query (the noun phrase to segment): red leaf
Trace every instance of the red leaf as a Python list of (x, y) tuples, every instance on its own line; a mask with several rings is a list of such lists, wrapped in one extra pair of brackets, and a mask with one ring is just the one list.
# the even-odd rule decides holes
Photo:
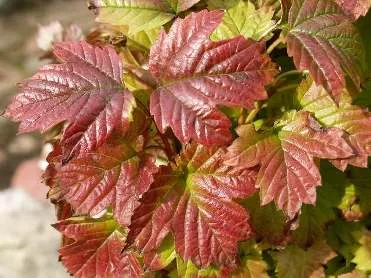
[(252, 125), (242, 126), (237, 131), (240, 137), (229, 147), (229, 159), (226, 164), (237, 167), (248, 168), (260, 165), (260, 169), (257, 178), (256, 187), (260, 189), (261, 205), (267, 204), (274, 200), (279, 208), (284, 210), (287, 215), (291, 218), (295, 217), (296, 213), (300, 210), (302, 203), (314, 204), (316, 200), (316, 187), (321, 184), (321, 177), (318, 169), (314, 161), (314, 157), (325, 159), (335, 159), (353, 156), (353, 151), (342, 137), (343, 132), (335, 128), (325, 130), (312, 118), (308, 112), (291, 113), (275, 127), (280, 130), (277, 135), (271, 134), (258, 134)]
[(123, 87), (121, 80), (123, 72), (120, 58), (111, 47), (100, 48), (91, 46), (85, 42), (76, 43), (60, 43), (55, 46), (54, 53), (63, 63), (43, 66), (36, 75), (22, 83), (21, 91), (7, 108), (6, 115), (17, 121), (21, 121), (20, 128), (21, 133), (37, 130), (44, 131), (60, 122), (67, 121), (69, 125), (63, 134), (62, 145), (73, 153), (87, 152), (103, 144), (114, 130), (125, 131), (129, 124), (131, 113), (135, 106), (135, 100), (132, 94)]
[(150, 70), (160, 84), (151, 97), (150, 109), (159, 128), (163, 133), (169, 126), (181, 142), (186, 143), (193, 139), (205, 145), (228, 143), (231, 139), (229, 119), (217, 109), (217, 105), (251, 107), (254, 101), (268, 98), (264, 86), (271, 81), (275, 73), (275, 69), (268, 56), (264, 55), (264, 44), (238, 37), (226, 41), (211, 42), (209, 36), (221, 21), (223, 15), (222, 11), (202, 12), (192, 13), (184, 19), (177, 19), (172, 26), (168, 34), (162, 29), (158, 39), (151, 49), (149, 65)]
[(153, 174), (157, 172), (158, 168), (155, 164), (155, 158), (144, 150), (136, 150), (135, 142), (133, 138), (120, 138), (120, 144), (107, 144), (97, 149), (97, 151), (81, 155), (79, 158), (71, 160), (66, 166), (62, 167), (57, 176), (62, 188), (67, 192), (64, 197), (73, 207), (77, 213), (95, 215), (99, 213), (110, 206), (112, 206), (114, 212), (114, 216), (121, 225), (129, 225), (134, 211), (138, 206), (140, 197), (147, 191), (153, 180)]
[(362, 16), (366, 15), (371, 5), (371, 2), (368, 0), (335, 0), (335, 1), (343, 10), (346, 14), (350, 16), (355, 20)]
[(62, 221), (53, 226), (62, 233), (66, 237), (71, 239), (70, 243), (62, 247), (59, 251), (62, 262), (71, 274), (77, 278), (93, 278), (98, 277), (102, 278), (107, 277), (117, 278), (122, 277), (141, 277), (142, 269), (136, 257), (130, 253), (123, 253), (122, 251), (125, 245), (126, 236), (114, 220), (106, 217), (97, 220), (80, 217), (75, 217)]
[(313, 113), (318, 121), (326, 127), (335, 127), (344, 130), (346, 133), (346, 138), (351, 147), (354, 149), (355, 156), (345, 159), (335, 160), (331, 162), (341, 170), (345, 170), (349, 164), (354, 166), (367, 168), (368, 162), (368, 156), (371, 156), (371, 113), (367, 110), (351, 104), (352, 100), (348, 92), (344, 91), (340, 98), (339, 104), (335, 103), (331, 98), (330, 94), (321, 86), (317, 86), (309, 79), (299, 86), (298, 91), (301, 104), (304, 110), (308, 111)]
[(296, 67), (301, 70), (309, 70), (310, 74), (317, 84), (324, 86), (334, 97), (337, 101), (346, 84), (344, 74), (348, 74), (355, 86), (359, 88), (360, 84), (360, 72), (359, 62), (363, 59), (364, 49), (360, 35), (349, 19), (335, 2), (326, 0), (297, 0), (293, 2), (289, 15), (289, 26), (290, 30), (287, 39), (287, 47), (289, 55), (293, 56)]
[(252, 232), (249, 222), (249, 216), (243, 207), (231, 200), (235, 198), (244, 198), (254, 193), (254, 184), (256, 171), (236, 169), (221, 164), (225, 152), (221, 149), (209, 150), (202, 146), (190, 145), (183, 152), (178, 160), (177, 170), (166, 169), (162, 170), (149, 191), (144, 195), (140, 205), (133, 218), (129, 236), (136, 246), (144, 252), (149, 252), (156, 250), (170, 231), (174, 234), (176, 251), (185, 260), (191, 260), (198, 265), (203, 267), (214, 264), (234, 265), (238, 241), (247, 239), (251, 236)]

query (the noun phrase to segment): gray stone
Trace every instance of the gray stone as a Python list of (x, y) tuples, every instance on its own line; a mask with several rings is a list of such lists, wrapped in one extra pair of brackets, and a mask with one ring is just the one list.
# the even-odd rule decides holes
[(58, 261), (57, 251), (60, 241), (60, 234), (49, 225), (55, 222), (55, 217), (52, 205), (35, 200), (20, 189), (11, 188), (0, 192), (0, 278), (22, 278), (26, 277), (35, 278), (65, 278), (70, 276), (65, 271), (63, 267)]

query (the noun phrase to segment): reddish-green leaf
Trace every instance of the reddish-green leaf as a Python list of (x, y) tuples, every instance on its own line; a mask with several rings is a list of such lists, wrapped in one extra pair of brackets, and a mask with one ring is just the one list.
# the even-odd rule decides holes
[(122, 25), (129, 28), (129, 35), (139, 34), (138, 32), (151, 30), (160, 27), (168, 22), (177, 14), (190, 8), (201, 0), (131, 0), (129, 1), (125, 0), (89, 0), (89, 9), (94, 10), (97, 14), (97, 22), (106, 23), (114, 25)]
[(249, 216), (243, 207), (232, 201), (232, 198), (244, 198), (256, 191), (253, 186), (256, 172), (252, 170), (242, 170), (223, 165), (222, 160), (225, 152), (221, 149), (209, 150), (202, 146), (188, 145), (179, 158), (176, 170), (166, 169), (158, 176), (148, 192), (144, 195), (140, 206), (133, 217), (130, 237), (144, 253), (156, 249), (170, 231), (174, 234), (176, 251), (185, 260), (191, 260), (199, 266), (206, 267), (212, 264), (234, 265), (235, 257), (237, 250), (237, 242), (250, 237), (252, 233), (249, 221)]
[(265, 205), (274, 200), (278, 207), (283, 210), (292, 219), (300, 209), (303, 203), (314, 204), (316, 200), (316, 187), (321, 184), (321, 176), (313, 158), (333, 159), (350, 157), (353, 153), (352, 149), (342, 137), (343, 133), (340, 129), (333, 128), (329, 129), (322, 129), (318, 123), (312, 118), (308, 112), (292, 112), (275, 125), (275, 129), (279, 130), (277, 134), (258, 134), (252, 125), (240, 126), (237, 131), (240, 137), (229, 148), (229, 158), (227, 163), (232, 166), (247, 168), (260, 166), (256, 187), (260, 188), (261, 204)]
[(287, 38), (287, 47), (289, 55), (293, 56), (296, 67), (301, 70), (308, 70), (316, 83), (322, 85), (337, 99), (346, 85), (345, 78), (345, 74), (348, 74), (355, 86), (359, 88), (360, 82), (360, 64), (363, 58), (363, 45), (358, 32), (349, 19), (335, 2), (326, 0), (294, 0), (289, 15), (289, 32)]
[(267, 98), (264, 86), (271, 81), (276, 69), (264, 53), (264, 44), (238, 37), (230, 40), (211, 42), (209, 36), (220, 23), (223, 16), (222, 11), (202, 12), (192, 13), (184, 19), (177, 19), (172, 26), (168, 34), (162, 30), (157, 41), (151, 48), (149, 66), (151, 72), (157, 78), (159, 85), (151, 97), (150, 110), (157, 124), (163, 133), (169, 126), (181, 142), (186, 143), (193, 139), (200, 143), (207, 145), (228, 143), (232, 138), (229, 129), (231, 125), (229, 119), (217, 109), (217, 105), (251, 107), (254, 101)]
[(62, 144), (69, 152), (77, 153), (89, 151), (104, 143), (114, 130), (125, 131), (128, 127), (132, 112), (135, 106), (135, 100), (132, 94), (123, 87), (121, 80), (123, 72), (120, 58), (111, 47), (98, 48), (83, 42), (76, 43), (60, 43), (55, 46), (54, 53), (63, 63), (43, 66), (35, 76), (23, 82), (20, 93), (16, 96), (8, 107), (6, 113), (8, 117), (20, 122), (20, 132), (27, 132), (37, 130), (44, 131), (61, 122), (67, 121), (69, 125), (63, 133)]
[(59, 251), (61, 260), (69, 272), (76, 278), (93, 278), (98, 277), (102, 278), (117, 277), (141, 277), (142, 268), (134, 254), (122, 252), (125, 246), (126, 234), (114, 220), (105, 216), (105, 217), (96, 220), (82, 217), (75, 217), (59, 222), (53, 226), (63, 234), (63, 235), (71, 240), (71, 243), (61, 247)]
[(335, 0), (335, 1), (343, 10), (346, 14), (350, 16), (355, 20), (362, 16), (366, 15), (371, 5), (371, 1), (369, 0)]
[(338, 160), (334, 160), (333, 164), (341, 170), (345, 170), (349, 164), (360, 167), (367, 167), (368, 161), (368, 156), (371, 156), (371, 114), (365, 109), (351, 104), (352, 100), (347, 91), (343, 91), (338, 104), (333, 101), (330, 94), (322, 87), (316, 85), (309, 79), (304, 81), (298, 89), (298, 94), (299, 100), (304, 110), (314, 113), (314, 115), (320, 123), (327, 127), (336, 127), (345, 131), (347, 141), (352, 147), (356, 155), (347, 159)]
[(121, 138), (118, 142), (108, 143), (97, 149), (96, 151), (81, 155), (79, 158), (71, 160), (66, 166), (62, 167), (57, 175), (60, 185), (66, 193), (64, 197), (73, 207), (78, 214), (84, 214), (88, 213), (92, 216), (97, 214), (109, 207), (113, 208), (114, 216), (121, 225), (129, 225), (134, 211), (138, 206), (140, 197), (147, 191), (153, 180), (153, 174), (157, 172), (158, 168), (155, 164), (155, 157), (149, 154), (140, 146), (142, 137), (130, 137), (128, 138)]
[(320, 241), (315, 244), (306, 250), (305, 250), (293, 245), (289, 246), (277, 254), (277, 266), (276, 270), (278, 278), (312, 278), (325, 277), (324, 269), (322, 265), (326, 264), (331, 258), (335, 256), (333, 250), (324, 242)]

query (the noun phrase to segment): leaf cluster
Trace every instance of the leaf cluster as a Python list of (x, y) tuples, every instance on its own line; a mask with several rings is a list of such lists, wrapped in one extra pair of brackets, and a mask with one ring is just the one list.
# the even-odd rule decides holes
[(49, 190), (48, 196), (57, 209), (58, 222), (54, 226), (63, 236), (59, 259), (74, 277), (296, 277), (368, 277), (371, 273), (371, 172), (367, 162), (371, 155), (370, 72), (370, 35), (371, 17), (369, 0), (131, 0), (90, 0), (88, 6), (97, 16), (98, 26), (83, 39), (75, 27), (62, 32), (53, 42), (53, 51), (46, 54), (52, 61), (20, 85), (20, 90), (6, 109), (5, 116), (20, 123), (20, 132), (41, 131), (54, 148), (47, 158), (49, 165), (43, 176)]

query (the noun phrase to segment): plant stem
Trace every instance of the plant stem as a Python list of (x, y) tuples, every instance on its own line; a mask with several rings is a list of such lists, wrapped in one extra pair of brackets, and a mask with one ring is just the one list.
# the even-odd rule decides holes
[(285, 72), (277, 76), (275, 81), (274, 82), (276, 85), (281, 79), (286, 78), (293, 75), (300, 75), (304, 74), (300, 71), (296, 70), (292, 70)]
[(245, 125), (246, 124), (253, 122), (254, 119), (259, 112), (260, 110), (260, 105), (257, 101), (255, 104), (255, 108), (252, 110), (250, 112), (247, 117), (245, 121)]
[(152, 116), (147, 108), (140, 100), (136, 99), (136, 101), (142, 109), (147, 115), (150, 118), (154, 125), (160, 138), (164, 145), (164, 147), (163, 149), (168, 157), (169, 161), (172, 158), (173, 154), (173, 153), (172, 149), (167, 139), (161, 132), (155, 122)]
[(284, 42), (284, 40), (281, 34), (269, 47), (267, 50), (267, 53), (270, 54), (280, 43)]

